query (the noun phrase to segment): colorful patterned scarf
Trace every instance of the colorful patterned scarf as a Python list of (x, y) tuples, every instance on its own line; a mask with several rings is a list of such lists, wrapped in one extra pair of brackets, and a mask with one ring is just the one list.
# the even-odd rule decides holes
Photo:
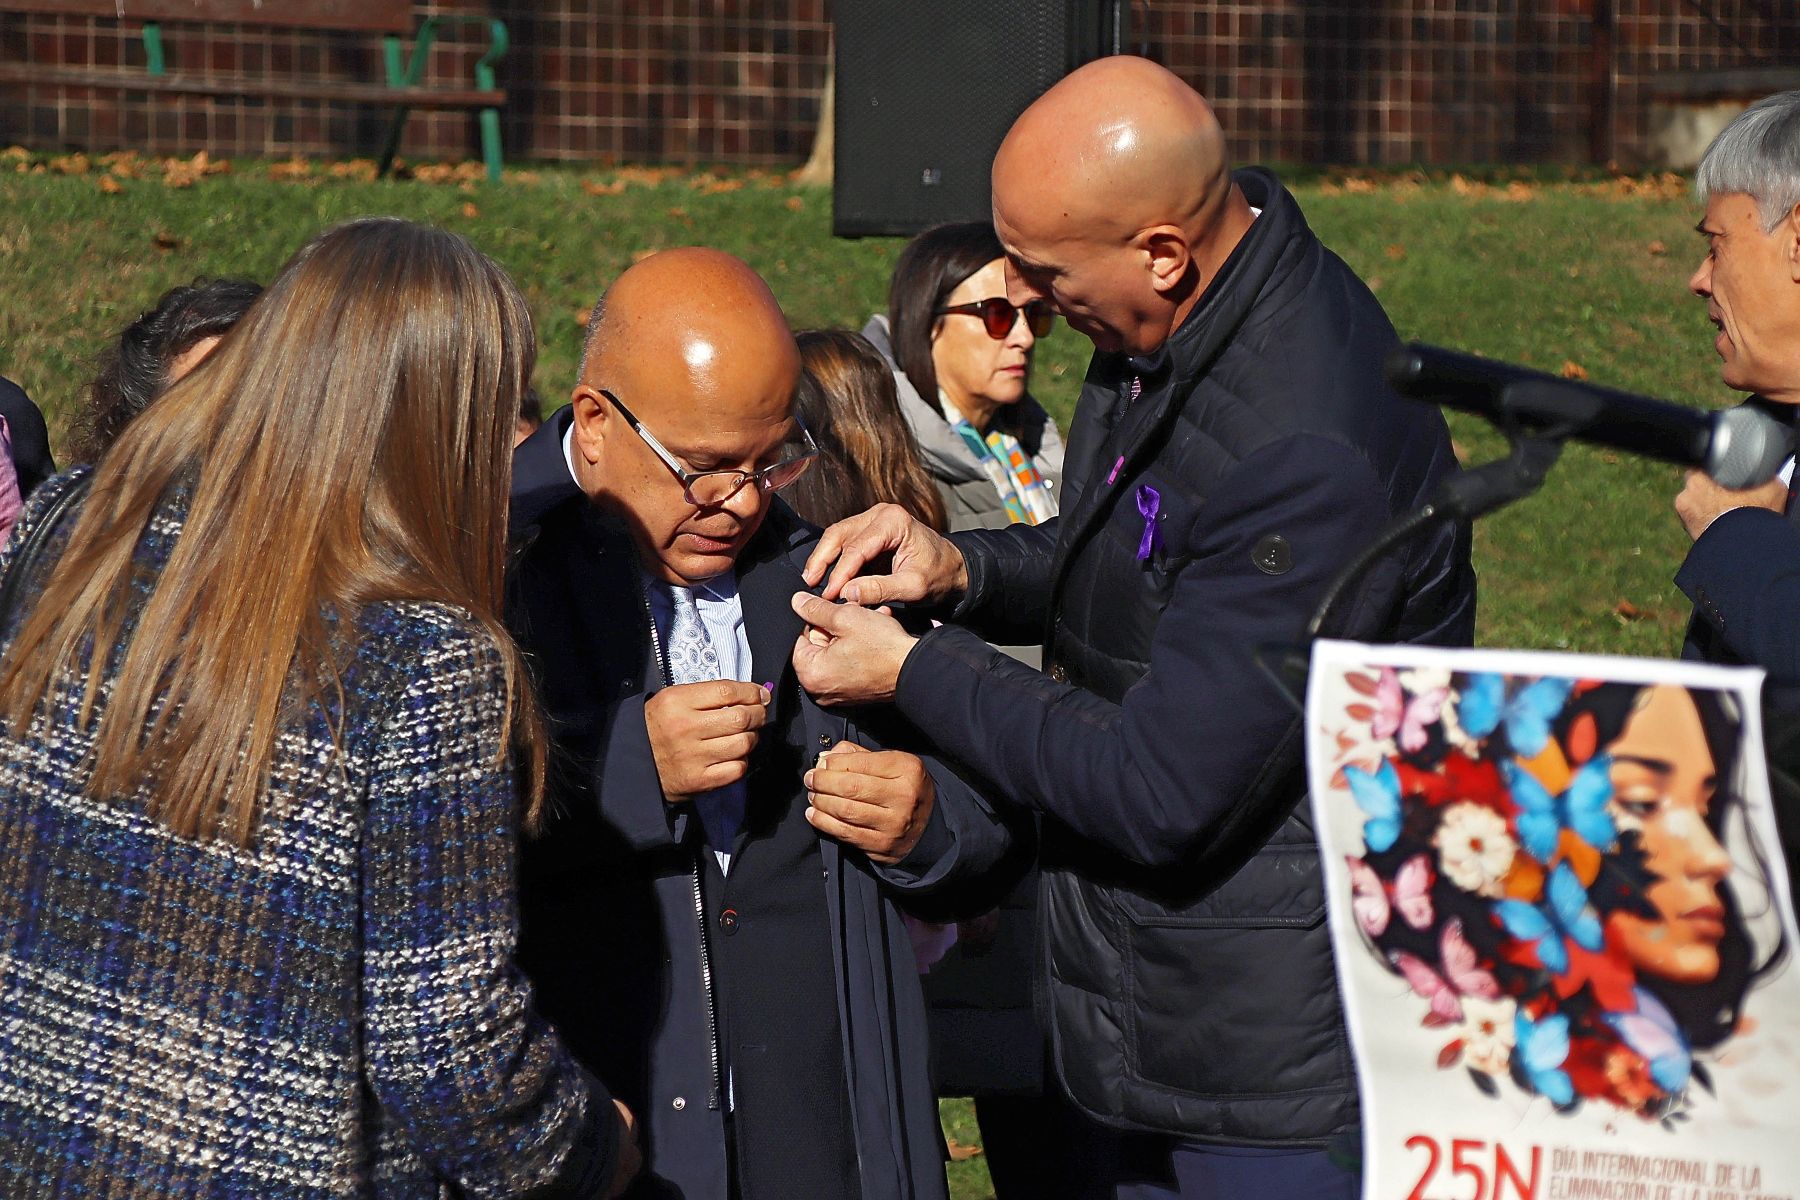
[(1030, 455), (1016, 437), (993, 428), (984, 438), (947, 398), (940, 396), (942, 405), (954, 429), (984, 469), (1004, 504), (1011, 523), (1040, 524), (1058, 514), (1057, 499)]

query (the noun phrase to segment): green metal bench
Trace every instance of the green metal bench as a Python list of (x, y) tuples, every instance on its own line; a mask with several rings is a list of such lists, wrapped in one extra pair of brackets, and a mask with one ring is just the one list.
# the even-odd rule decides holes
[[(502, 154), (499, 112), (507, 96), (496, 84), (495, 65), (508, 49), (508, 33), (502, 20), (473, 14), (438, 14), (415, 21), (411, 0), (0, 0), (0, 12), (100, 17), (140, 23), (145, 59), (144, 67), (84, 67), (49, 63), (0, 61), (0, 82), (155, 93), (327, 100), (389, 107), (395, 110), (379, 165), (385, 175), (398, 151), (408, 115), (412, 109), (476, 109), (483, 158), (489, 180), (500, 181)], [(385, 82), (312, 81), (244, 74), (169, 72), (162, 24), (229, 24), (381, 34)], [(427, 86), (423, 76), (440, 29), (446, 22), (485, 25), (490, 43), (473, 67), (473, 87)], [(413, 35), (410, 56), (403, 42), (408, 33)]]

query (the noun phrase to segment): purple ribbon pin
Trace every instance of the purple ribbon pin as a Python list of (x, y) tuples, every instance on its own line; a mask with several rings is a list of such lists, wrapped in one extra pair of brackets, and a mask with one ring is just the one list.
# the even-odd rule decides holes
[(1138, 510), (1145, 522), (1136, 557), (1139, 562), (1146, 562), (1161, 544), (1161, 533), (1158, 518), (1160, 507), (1160, 492), (1146, 483), (1136, 490), (1136, 501)]

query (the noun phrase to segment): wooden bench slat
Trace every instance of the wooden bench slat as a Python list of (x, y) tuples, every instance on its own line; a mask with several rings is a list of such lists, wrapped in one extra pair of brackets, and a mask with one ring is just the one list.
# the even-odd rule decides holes
[(314, 99), (424, 108), (471, 108), (504, 106), (507, 97), (504, 90), (416, 88), (394, 88), (371, 84), (273, 79), (256, 76), (198, 76), (174, 74), (153, 76), (143, 72), (54, 67), (0, 62), (0, 82), (100, 88), (112, 90), (222, 96), (243, 95), (290, 99)]
[(404, 34), (414, 27), (411, 0), (196, 0), (0, 0), (0, 13), (22, 12), (36, 14), (101, 17), (137, 21), (231, 23), (254, 26), (304, 28)]

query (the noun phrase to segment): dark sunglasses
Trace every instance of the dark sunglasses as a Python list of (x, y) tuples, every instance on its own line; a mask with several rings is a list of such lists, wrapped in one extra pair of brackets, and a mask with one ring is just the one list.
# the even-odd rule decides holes
[(796, 453), (780, 462), (755, 472), (731, 469), (691, 472), (651, 433), (611, 391), (602, 388), (598, 392), (615, 406), (628, 425), (660, 459), (682, 485), (687, 502), (698, 507), (708, 508), (722, 506), (753, 480), (759, 491), (766, 494), (792, 484), (811, 465), (818, 453), (818, 448), (810, 433), (796, 415), (794, 419), (803, 440)]
[(1049, 303), (1039, 300), (1029, 301), (1022, 307), (1016, 307), (1004, 297), (991, 297), (982, 300), (938, 309), (935, 315), (962, 314), (980, 316), (987, 336), (995, 340), (1002, 340), (1009, 336), (1021, 312), (1033, 337), (1043, 337), (1049, 333), (1053, 325), (1055, 314)]

